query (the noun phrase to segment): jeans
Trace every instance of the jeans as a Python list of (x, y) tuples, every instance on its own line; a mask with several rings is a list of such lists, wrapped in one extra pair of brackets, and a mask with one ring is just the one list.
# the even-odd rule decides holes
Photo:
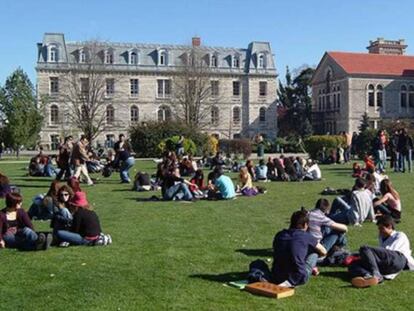
[(396, 151), (394, 151), (393, 156), (394, 173), (395, 172), (399, 172), (400, 170), (400, 153)]
[(398, 159), (399, 163), (399, 167), (400, 171), (405, 172), (405, 161), (407, 161), (408, 166), (408, 170), (411, 174), (412, 170), (412, 151), (410, 150), (409, 149), (407, 153), (399, 153), (399, 157)]
[(305, 261), (306, 267), (305, 267), (307, 274), (308, 278), (310, 277), (312, 273), (312, 269), (317, 266), (318, 254), (314, 253), (312, 253), (307, 256)]
[(360, 260), (356, 262), (349, 267), (349, 271), (352, 277), (363, 276), (369, 275), (377, 277), (381, 282), (384, 274), (385, 275), (397, 273), (404, 269), (407, 265), (407, 260), (402, 253), (395, 251), (388, 250), (384, 248), (380, 247), (376, 247), (362, 246), (359, 251)]
[(193, 196), (187, 185), (181, 182), (180, 182), (171, 187), (167, 189), (166, 190), (164, 194), (164, 199), (167, 200), (174, 200), (172, 199), (184, 200), (189, 201), (193, 199)]
[(89, 244), (89, 241), (85, 239), (80, 235), (76, 233), (64, 230), (57, 230), (56, 233), (57, 238), (58, 236), (59, 241), (69, 242), (70, 244), (77, 245), (84, 245)]
[(332, 248), (332, 247), (336, 245), (337, 246), (342, 247), (346, 245), (346, 237), (344, 233), (333, 230), (330, 228), (324, 227), (322, 231), (323, 235), (323, 237), (321, 241), (320, 242), (325, 248), (328, 253)]
[(381, 150), (380, 149), (376, 150), (375, 155), (375, 159), (376, 165), (381, 172), (385, 171), (386, 163), (387, 154), (386, 156), (386, 150), (385, 148)]
[(343, 224), (349, 224), (349, 221), (348, 214), (351, 210), (351, 206), (341, 197), (337, 197), (332, 204), (332, 207), (330, 212), (328, 216), (330, 218), (336, 222)]
[(71, 177), (72, 173), (69, 163), (62, 168), (60, 170), (56, 177), (57, 180), (61, 180), (64, 175), (66, 180), (67, 178), (67, 180)]
[(135, 163), (135, 159), (133, 157), (129, 157), (127, 160), (123, 161), (122, 162), (120, 168), (120, 177), (122, 182), (128, 182), (128, 184), (131, 180), (129, 174), (129, 170), (133, 167)]
[(16, 248), (22, 250), (34, 250), (36, 246), (36, 242), (38, 238), (38, 236), (36, 232), (31, 229), (27, 227), (22, 228), (24, 229), (19, 229), (16, 234), (7, 234), (3, 236), (3, 240), (5, 241), (6, 245), (6, 247), (11, 248)]

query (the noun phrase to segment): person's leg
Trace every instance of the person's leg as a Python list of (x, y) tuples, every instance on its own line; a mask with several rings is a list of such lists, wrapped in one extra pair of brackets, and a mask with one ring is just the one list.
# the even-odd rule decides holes
[(311, 276), (313, 268), (316, 267), (317, 262), (318, 258), (318, 255), (315, 253), (310, 253), (306, 258), (306, 266), (305, 268), (309, 279), (310, 275)]
[(386, 168), (387, 160), (387, 156), (386, 149), (384, 148), (381, 153), (383, 154), (381, 154), (382, 158), (382, 162), (383, 168), (384, 169)]
[(74, 245), (84, 245), (89, 243), (88, 241), (81, 236), (79, 234), (64, 230), (57, 230), (56, 233), (56, 235), (60, 241), (67, 242)]
[(22, 228), (24, 229), (19, 230), (16, 234), (16, 244), (17, 248), (24, 250), (34, 250), (36, 247), (36, 242), (38, 239), (38, 234), (31, 229), (27, 227)]
[(164, 200), (173, 200), (179, 189), (179, 184), (176, 184), (165, 190), (163, 197)]
[(3, 239), (5, 242), (7, 248), (16, 248), (16, 238), (14, 234), (12, 234), (8, 233), (10, 234), (5, 234), (3, 237)]
[(383, 215), (391, 215), (391, 211), (389, 207), (384, 204), (380, 204), (382, 205), (379, 205), (375, 207), (375, 211), (378, 213), (381, 213)]
[(408, 152), (407, 159), (408, 169), (411, 174), (412, 172), (412, 150), (409, 150)]
[(344, 234), (333, 230), (331, 232), (325, 235), (324, 236), (320, 242), (325, 248), (326, 249), (328, 253), (332, 248), (334, 246), (342, 247), (346, 245), (346, 238)]
[(398, 172), (400, 170), (399, 161), (399, 152), (395, 151), (394, 154), (394, 172)]
[(82, 167), (79, 163), (79, 165), (76, 165), (74, 170), (74, 174), (73, 176), (78, 179), (79, 179), (81, 174)]
[(88, 172), (86, 164), (82, 164), (81, 167), (81, 172), (82, 174), (86, 179), (88, 185), (92, 185), (93, 183), (93, 182), (90, 177)]
[(404, 172), (405, 170), (405, 163), (404, 154), (401, 152), (399, 155), (399, 167), (401, 172)]
[(182, 183), (180, 183), (179, 192), (182, 192), (183, 194), (182, 200), (191, 201), (193, 198), (193, 196), (189, 188), (186, 184)]
[(129, 182), (131, 181), (129, 174), (129, 170), (134, 166), (135, 161), (133, 157), (129, 157), (126, 161), (123, 161), (120, 170), (120, 175), (121, 181), (130, 183)]

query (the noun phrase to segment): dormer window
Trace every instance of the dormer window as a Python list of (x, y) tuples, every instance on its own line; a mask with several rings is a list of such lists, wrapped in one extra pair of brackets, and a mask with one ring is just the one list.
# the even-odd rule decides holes
[(210, 63), (210, 67), (218, 67), (218, 59), (216, 54), (213, 54), (211, 57)]
[(160, 50), (158, 56), (158, 65), (162, 66), (166, 66), (168, 63), (168, 56), (166, 51), (164, 50)]
[(49, 61), (52, 62), (58, 62), (58, 48), (55, 46), (50, 46), (49, 51)]
[(81, 49), (79, 52), (79, 62), (81, 63), (85, 63), (86, 61), (86, 53), (84, 49)]
[(114, 56), (112, 50), (106, 50), (104, 56), (104, 60), (105, 64), (113, 64), (114, 62)]
[(237, 55), (236, 55), (232, 57), (232, 67), (235, 68), (239, 68), (240, 66), (240, 57)]
[(133, 50), (134, 51), (130, 51), (129, 56), (129, 64), (133, 65), (137, 65), (138, 63), (138, 55), (137, 51)]
[(260, 68), (265, 68), (266, 66), (265, 55), (263, 54), (259, 54), (258, 56), (258, 60), (257, 67)]

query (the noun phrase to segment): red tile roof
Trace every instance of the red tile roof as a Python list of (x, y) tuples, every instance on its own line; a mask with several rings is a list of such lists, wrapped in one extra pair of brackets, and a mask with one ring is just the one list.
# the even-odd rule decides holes
[(414, 56), (394, 55), (375, 54), (363, 53), (335, 52), (328, 52), (328, 55), (332, 57), (348, 74), (370, 74), (381, 75), (404, 76), (414, 77)]

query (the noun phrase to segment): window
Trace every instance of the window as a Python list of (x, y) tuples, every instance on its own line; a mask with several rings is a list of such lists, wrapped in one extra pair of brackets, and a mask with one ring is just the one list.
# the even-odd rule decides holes
[(401, 86), (400, 99), (400, 106), (405, 108), (406, 106), (407, 108), (407, 87), (404, 85)]
[(106, 96), (109, 97), (113, 96), (115, 91), (114, 84), (114, 79), (106, 79)]
[(131, 118), (131, 122), (134, 123), (138, 122), (139, 120), (139, 111), (138, 106), (137, 108), (134, 104), (134, 106), (132, 106), (130, 110)]
[(109, 105), (108, 107), (107, 105), (106, 112), (106, 123), (108, 124), (112, 124), (114, 122), (115, 118), (115, 112), (113, 106)]
[(131, 52), (130, 55), (129, 63), (133, 65), (139, 64), (138, 63), (138, 56), (136, 52), (134, 51), (135, 52)]
[(59, 92), (59, 82), (58, 77), (50, 77), (50, 94), (58, 94)]
[(86, 61), (86, 54), (84, 49), (81, 49), (79, 52), (79, 62), (81, 63), (85, 63)]
[(263, 54), (259, 54), (258, 56), (258, 60), (257, 67), (260, 68), (265, 68), (266, 64), (265, 63), (265, 56)]
[(130, 96), (134, 96), (132, 97), (138, 96), (139, 92), (139, 80), (137, 79), (130, 79)]
[(211, 81), (211, 95), (214, 96), (218, 96), (219, 94), (219, 82), (218, 80), (215, 80)]
[(108, 64), (113, 64), (114, 62), (114, 56), (112, 50), (106, 50), (105, 53), (105, 63)]
[(60, 144), (60, 140), (59, 135), (53, 134), (55, 135), (50, 135), (51, 141), (51, 150), (57, 150)]
[(157, 80), (157, 96), (160, 98), (169, 98), (171, 94), (171, 81), (166, 79), (161, 79), (163, 80)]
[(219, 110), (217, 106), (213, 106), (211, 109), (211, 123), (214, 125), (218, 125), (219, 121)]
[(378, 85), (377, 87), (376, 98), (376, 106), (378, 107), (382, 107), (383, 105), (383, 89), (382, 85)]
[(50, 49), (50, 54), (49, 61), (52, 62), (58, 62), (58, 50), (56, 46), (52, 46)]
[(87, 109), (86, 105), (82, 105), (81, 110), (81, 115), (82, 121), (88, 120), (89, 118), (88, 107)]
[(323, 97), (319, 96), (318, 101), (318, 110), (321, 111), (322, 109), (322, 98)]
[(80, 86), (81, 96), (84, 97), (88, 96), (89, 94), (89, 79), (87, 78), (81, 78), (80, 80), (81, 84)]
[(261, 123), (265, 123), (266, 121), (266, 109), (265, 107), (261, 107), (259, 110), (259, 122)]
[(265, 81), (260, 81), (259, 84), (259, 96), (266, 96), (267, 94), (267, 82)]
[(241, 121), (241, 111), (240, 107), (234, 107), (233, 110), (233, 124), (235, 125), (239, 125)]
[(212, 55), (211, 57), (211, 61), (210, 63), (211, 67), (218, 67), (218, 62), (217, 57), (216, 55)]
[(159, 56), (158, 65), (164, 66), (167, 65), (168, 61), (167, 56), (167, 52), (162, 50), (162, 51), (159, 52)]
[(188, 91), (190, 96), (194, 97), (196, 96), (197, 88), (196, 81), (194, 80), (189, 80), (188, 83)]
[(340, 101), (340, 93), (338, 93), (337, 96), (337, 108), (340, 109), (341, 102)]
[(50, 108), (50, 123), (54, 125), (58, 124), (59, 122), (59, 110), (57, 105), (52, 105)]
[(232, 67), (237, 68), (241, 67), (240, 66), (240, 57), (238, 56), (233, 56), (232, 59)]
[(233, 96), (240, 96), (240, 82), (238, 81), (233, 81)]
[(159, 122), (170, 121), (171, 119), (171, 109), (169, 107), (165, 106), (161, 106), (158, 111), (158, 120)]
[(414, 108), (414, 86), (410, 85), (409, 88), (409, 97), (408, 95), (409, 106), (410, 108)]
[(371, 83), (368, 87), (368, 106), (373, 107), (374, 107), (375, 103), (374, 98), (374, 87)]

